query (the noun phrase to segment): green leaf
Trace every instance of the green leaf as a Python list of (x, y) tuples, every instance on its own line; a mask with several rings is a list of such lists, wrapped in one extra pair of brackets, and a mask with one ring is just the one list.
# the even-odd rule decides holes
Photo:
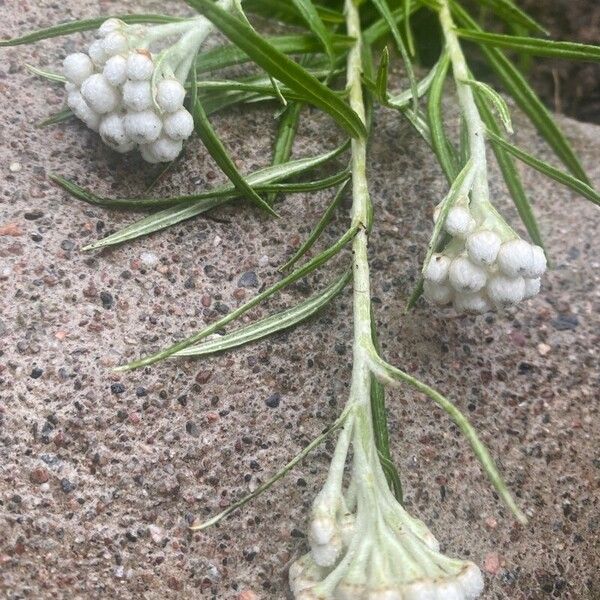
[(330, 64), (332, 68), (335, 60), (335, 53), (330, 32), (323, 22), (312, 0), (291, 0), (298, 11), (306, 22), (309, 28), (321, 42), (329, 58)]
[(358, 231), (358, 227), (351, 227), (337, 242), (299, 268), (268, 288), (264, 290), (244, 304), (197, 333), (165, 349), (116, 369), (118, 371), (129, 370), (149, 365), (165, 359), (188, 347), (193, 345), (212, 334), (220, 330), (226, 325), (240, 317), (260, 303), (284, 288), (312, 272), (341, 251), (354, 237)]
[[(525, 191), (521, 178), (511, 155), (498, 145), (493, 145), (492, 147), (508, 189), (522, 221), (525, 226), (532, 241), (536, 244), (544, 248), (542, 237), (530, 202)], [(500, 128), (487, 105), (476, 92), (475, 97), (482, 120), (488, 130), (500, 136), (501, 132)]]
[(214, 339), (207, 340), (200, 344), (190, 346), (174, 354), (174, 357), (200, 357), (222, 352), (265, 338), (283, 330), (290, 328), (313, 316), (335, 298), (347, 284), (351, 277), (351, 271), (346, 271), (341, 277), (328, 286), (325, 290), (294, 306), (251, 324)]
[(117, 18), (129, 24), (144, 23), (154, 23), (158, 24), (176, 22), (184, 20), (184, 18), (153, 14), (142, 14), (138, 15), (111, 15), (97, 18), (72, 21), (42, 29), (17, 37), (7, 40), (0, 40), (0, 47), (13, 46), (32, 43), (46, 39), (90, 30), (94, 30), (100, 27), (104, 21), (110, 18)]
[(487, 101), (489, 101), (496, 109), (504, 127), (509, 133), (513, 133), (512, 121), (509, 109), (504, 99), (488, 84), (473, 79), (469, 79), (462, 82), (467, 84), (471, 87)]
[[(302, 18), (296, 9), (290, 4), (288, 0), (244, 0), (244, 7), (247, 12), (258, 14), (271, 20), (278, 19), (288, 23), (296, 25), (301, 24)], [(338, 24), (344, 22), (344, 17), (342, 13), (329, 7), (313, 3), (321, 20), (325, 22)]]
[[(299, 123), (300, 113), (302, 109), (302, 104), (298, 102), (290, 103), (279, 119), (279, 124), (271, 162), (272, 165), (278, 165), (287, 162), (290, 158)], [(271, 194), (267, 197), (267, 201), (271, 204), (276, 200), (276, 194)]]
[[(198, 74), (246, 63), (251, 60), (250, 56), (235, 45), (226, 45), (201, 52), (196, 59), (195, 65)], [(284, 54), (310, 54), (318, 52), (321, 47), (318, 38), (311, 35), (286, 35), (282, 36), (266, 36), (264, 39), (275, 48)], [(335, 51), (345, 50), (353, 44), (354, 40), (346, 35), (332, 35), (331, 40)]]
[[(376, 43), (390, 32), (389, 22), (384, 18), (380, 18), (363, 30), (363, 40), (365, 44), (370, 46)], [(406, 18), (408, 18), (419, 9), (418, 2), (412, 1), (409, 14), (407, 15), (404, 7), (399, 8), (392, 11), (392, 17), (394, 22), (398, 25), (404, 22)]]
[(375, 84), (375, 92), (377, 97), (382, 103), (386, 103), (388, 96), (388, 79), (389, 57), (389, 53), (387, 47), (385, 47), (382, 53), (380, 62), (377, 73)]
[(547, 163), (529, 154), (506, 141), (492, 132), (488, 131), (489, 138), (492, 143), (499, 146), (523, 162), (556, 181), (570, 188), (574, 191), (595, 204), (600, 206), (600, 194), (593, 188), (586, 183), (576, 178), (569, 174), (559, 170)]
[(410, 56), (414, 57), (416, 53), (413, 34), (410, 21), (411, 7), (411, 0), (403, 0), (403, 11), (406, 16), (404, 19), (404, 29), (405, 35), (407, 42), (407, 46)]
[(47, 126), (64, 122), (74, 117), (74, 115), (70, 109), (66, 108), (47, 117), (41, 121), (37, 122), (35, 125), (36, 128), (42, 128)]
[(530, 31), (537, 31), (548, 36), (548, 31), (528, 14), (517, 6), (510, 0), (479, 0), (480, 3), (488, 6), (501, 18), (507, 23), (515, 25), (519, 25)]
[[(203, 195), (181, 196), (181, 203), (142, 219), (105, 238), (86, 246), (83, 250), (99, 249), (114, 245), (156, 232), (183, 221), (194, 217), (231, 200), (235, 189), (233, 185), (229, 184), (212, 189)], [(283, 180), (309, 170), (325, 163), (341, 153), (348, 147), (346, 143), (334, 150), (317, 156), (299, 159), (280, 165), (265, 168), (248, 175), (246, 179), (250, 185), (258, 185)], [(51, 179), (77, 198), (93, 204), (98, 204), (98, 197), (73, 183), (59, 176), (51, 175)], [(111, 206), (118, 207), (119, 200), (115, 200)], [(224, 194), (228, 189), (232, 195)], [(128, 203), (120, 207), (131, 207)]]
[(280, 267), (279, 271), (285, 271), (292, 267), (314, 244), (318, 239), (331, 219), (335, 210), (343, 197), (344, 192), (348, 183), (347, 179), (340, 187), (335, 195), (333, 200), (329, 205), (321, 217), (319, 221), (306, 240), (286, 263)]
[(385, 20), (386, 20), (401, 56), (409, 79), (413, 102), (415, 112), (418, 108), (418, 96), (416, 79), (410, 58), (393, 14), (389, 7), (387, 0), (371, 0)]
[(309, 73), (303, 68), (274, 47), (245, 23), (225, 11), (209, 0), (186, 0), (190, 5), (205, 16), (225, 35), (242, 50), (252, 58), (254, 62), (272, 76), (303, 96), (306, 101), (330, 114), (338, 124), (348, 131), (352, 137), (362, 137), (366, 134), (364, 125), (358, 115), (330, 89)]
[(62, 75), (57, 73), (42, 69), (33, 65), (26, 63), (25, 66), (28, 71), (37, 76), (41, 77), (50, 81), (63, 84), (66, 83), (66, 78)]
[[(560, 159), (575, 176), (589, 184), (588, 179), (575, 153), (550, 113), (513, 63), (498, 49), (482, 46), (481, 49), (492, 68), (501, 79), (506, 89), (513, 97), (522, 110), (527, 114), (529, 118)], [(482, 31), (478, 25), (458, 3), (452, 1), (452, 10), (458, 22), (472, 30)]]
[(541, 39), (537, 38), (488, 33), (483, 31), (467, 29), (458, 29), (457, 34), (464, 39), (488, 46), (506, 48), (532, 55), (557, 58), (569, 60), (580, 60), (594, 62), (600, 62), (600, 46), (585, 44)]
[(443, 88), (450, 62), (447, 53), (444, 53), (443, 59), (439, 61), (434, 74), (430, 89), (427, 110), (428, 121), (431, 135), (431, 141), (433, 149), (444, 172), (448, 180), (451, 181), (457, 177), (458, 171), (457, 163), (454, 155), (451, 143), (445, 133), (442, 112), (442, 106)]
[[(412, 90), (408, 89), (395, 96), (388, 96), (387, 102), (387, 106), (397, 109), (402, 110), (408, 106), (412, 99)], [(421, 97), (428, 92), (435, 76), (440, 61), (445, 60), (444, 54), (440, 59), (428, 73), (424, 78), (417, 82), (417, 92), (420, 98)]]
[(473, 451), (498, 494), (516, 517), (523, 524), (527, 524), (527, 519), (515, 502), (505, 482), (499, 472), (494, 460), (485, 446), (479, 438), (475, 429), (469, 421), (453, 403), (437, 391), (421, 381), (387, 363), (374, 352), (372, 358), (372, 367), (375, 374), (383, 383), (404, 382), (426, 395), (445, 411), (459, 428), (471, 446)]
[(195, 129), (211, 156), (237, 189), (241, 196), (246, 197), (259, 207), (274, 216), (279, 216), (252, 188), (237, 168), (220, 139), (214, 130), (203, 108), (201, 103), (197, 100), (195, 104), (193, 113)]
[[(388, 483), (398, 502), (403, 503), (403, 491), (400, 477), (391, 457), (389, 440), (388, 417), (385, 402), (385, 388), (373, 374), (371, 374), (371, 384), (370, 395), (371, 409), (375, 442), (380, 462)], [(371, 304), (371, 335), (373, 344), (378, 354), (380, 351), (379, 342), (376, 329), (373, 307)]]

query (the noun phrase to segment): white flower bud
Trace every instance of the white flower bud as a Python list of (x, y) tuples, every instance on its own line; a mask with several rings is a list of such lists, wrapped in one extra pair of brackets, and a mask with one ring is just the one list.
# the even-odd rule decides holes
[(474, 264), (465, 256), (459, 256), (452, 261), (449, 270), (449, 280), (451, 285), (456, 291), (464, 293), (471, 293), (479, 291), (486, 284), (486, 273), (482, 268)]
[(499, 250), (501, 246), (501, 239), (497, 234), (489, 230), (480, 230), (472, 234), (467, 238), (466, 247), (469, 257), (475, 264), (486, 266), (492, 265), (496, 259)]
[(113, 31), (107, 35), (102, 41), (102, 46), (104, 51), (107, 56), (112, 56), (120, 54), (125, 54), (129, 48), (127, 37), (122, 33), (118, 31)]
[(467, 208), (459, 206), (454, 206), (449, 211), (444, 225), (446, 230), (450, 235), (458, 237), (466, 237), (475, 227), (475, 221)]
[(529, 299), (535, 297), (539, 293), (541, 286), (541, 282), (540, 278), (527, 278), (523, 280), (525, 285), (524, 292), (524, 299)]
[(123, 56), (117, 55), (111, 57), (105, 64), (103, 70), (103, 75), (113, 87), (118, 87), (124, 84), (127, 78), (127, 61)]
[(532, 263), (531, 268), (529, 272), (525, 273), (525, 276), (531, 278), (538, 278), (545, 273), (547, 265), (546, 257), (544, 251), (540, 246), (534, 245), (533, 248), (533, 259)]
[(457, 581), (453, 580), (442, 580), (436, 584), (436, 599), (451, 600), (464, 600), (463, 594)]
[(436, 592), (436, 586), (433, 582), (427, 581), (419, 581), (402, 588), (403, 595), (402, 596), (403, 600), (438, 600), (438, 598), (441, 600), (444, 596), (438, 596)]
[(475, 600), (482, 593), (484, 586), (484, 581), (480, 570), (474, 563), (468, 563), (465, 571), (458, 576), (458, 581), (465, 600)]
[(111, 33), (122, 29), (125, 24), (124, 22), (116, 18), (110, 18), (105, 21), (102, 24), (97, 31), (97, 32), (100, 37), (104, 37)]
[(194, 121), (192, 115), (184, 108), (181, 109), (173, 113), (166, 115), (163, 121), (164, 131), (170, 137), (176, 140), (185, 140), (190, 136), (194, 129)]
[(125, 119), (125, 130), (129, 138), (137, 143), (142, 144), (153, 142), (159, 138), (162, 127), (162, 122), (153, 110), (146, 110), (139, 112), (131, 112), (126, 114)]
[(88, 77), (94, 73), (94, 66), (89, 56), (81, 52), (77, 52), (68, 55), (63, 62), (63, 71), (64, 75), (68, 81), (78, 86), (80, 86)]
[(147, 162), (152, 164), (156, 164), (160, 162), (154, 154), (152, 148), (152, 144), (141, 144), (139, 148), (142, 158)]
[(120, 114), (113, 113), (108, 115), (102, 119), (99, 130), (100, 135), (106, 144), (112, 147), (120, 147), (131, 141), (125, 132), (124, 119)]
[(334, 521), (328, 518), (314, 518), (310, 525), (310, 533), (311, 539), (314, 543), (322, 545), (328, 543), (336, 532), (336, 525)]
[(79, 91), (75, 91), (70, 93), (67, 99), (67, 104), (77, 118), (84, 122), (88, 128), (98, 132), (100, 121), (100, 117), (87, 103)]
[(182, 149), (182, 141), (178, 140), (173, 140), (167, 137), (162, 137), (152, 143), (152, 152), (159, 162), (167, 162), (175, 160), (179, 155)]
[(451, 302), (453, 295), (453, 290), (448, 286), (434, 283), (425, 279), (423, 286), (424, 294), (425, 298), (436, 305), (443, 306)]
[(89, 45), (88, 53), (91, 59), (96, 66), (102, 67), (105, 63), (108, 58), (104, 50), (103, 44), (103, 40), (96, 40)]
[(488, 300), (480, 294), (476, 293), (474, 294), (457, 294), (454, 299), (454, 306), (457, 312), (462, 313), (469, 313), (482, 314), (491, 310), (492, 308)]
[(105, 77), (97, 72), (84, 81), (81, 88), (81, 92), (84, 98), (90, 107), (98, 113), (103, 114), (114, 111), (119, 104), (120, 98), (116, 89), (112, 87)]
[(162, 110), (166, 112), (176, 112), (182, 107), (185, 96), (185, 89), (176, 79), (165, 79), (158, 83), (157, 90), (157, 103)]
[(501, 274), (499, 274), (489, 279), (486, 289), (489, 297), (494, 304), (502, 305), (509, 304), (515, 304), (519, 302), (524, 298), (525, 290), (525, 283), (522, 277), (513, 278), (507, 277)]
[(65, 91), (67, 92), (67, 96), (72, 92), (80, 90), (80, 86), (77, 85), (68, 81), (65, 84)]
[(311, 544), (311, 555), (316, 564), (322, 567), (330, 567), (334, 565), (342, 550), (342, 544), (339, 536), (335, 535), (327, 544)]
[(127, 80), (123, 86), (123, 101), (126, 106), (134, 111), (142, 111), (153, 107), (151, 85), (149, 81), (135, 81)]
[(152, 76), (154, 69), (154, 65), (150, 53), (146, 50), (140, 49), (130, 53), (127, 59), (127, 76), (131, 79), (136, 81), (149, 80)]
[(131, 141), (126, 141), (126, 142), (118, 146), (110, 146), (112, 149), (121, 154), (124, 154), (130, 152), (135, 149), (136, 145), (135, 142)]
[(424, 278), (432, 282), (441, 284), (447, 280), (449, 267), (451, 263), (451, 259), (441, 254), (432, 254), (431, 259), (423, 274)]
[(497, 259), (500, 269), (509, 277), (529, 276), (533, 277), (535, 275), (528, 275), (534, 271), (536, 259), (534, 247), (526, 241), (521, 239), (513, 239), (502, 244)]

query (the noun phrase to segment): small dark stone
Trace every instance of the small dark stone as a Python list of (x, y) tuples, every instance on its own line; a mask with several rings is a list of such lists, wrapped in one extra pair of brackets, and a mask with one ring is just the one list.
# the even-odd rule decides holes
[(261, 467), (260, 466), (257, 460), (254, 460), (250, 461), (250, 468), (253, 470), (257, 470)]
[(43, 217), (44, 212), (38, 210), (27, 212), (23, 215), (26, 220), (30, 220), (30, 221), (39, 219), (39, 218)]
[(265, 404), (270, 408), (276, 408), (280, 405), (281, 397), (279, 393), (274, 393), (266, 399)]
[(35, 242), (40, 242), (44, 239), (43, 238), (40, 234), (32, 234), (31, 236), (31, 240)]
[(35, 367), (31, 372), (30, 377), (34, 379), (37, 379), (41, 377), (43, 373), (43, 369), (39, 368), (40, 367)]
[(190, 436), (195, 437), (199, 437), (199, 430), (195, 422), (191, 421), (187, 421), (186, 424), (186, 431)]
[(238, 281), (238, 287), (253, 288), (258, 288), (259, 284), (258, 278), (255, 272), (250, 271), (243, 274)]
[(535, 367), (531, 364), (526, 362), (520, 362), (518, 366), (518, 370), (519, 374), (525, 374), (529, 373), (533, 371)]
[(304, 538), (306, 537), (304, 533), (300, 530), (295, 528), (290, 532), (291, 537), (296, 538), (300, 538), (298, 539)]
[(147, 395), (147, 391), (143, 386), (142, 388), (141, 386), (136, 388), (136, 392), (135, 392), (137, 397), (144, 397)]
[(182, 406), (184, 407), (187, 406), (187, 395), (184, 394), (177, 398), (177, 402)]
[(113, 383), (110, 388), (112, 393), (116, 395), (117, 395), (121, 394), (125, 392), (125, 386), (121, 383)]
[(224, 315), (229, 313), (231, 311), (230, 310), (229, 306), (221, 302), (217, 302), (214, 307), (217, 312)]
[(337, 354), (342, 355), (346, 354), (346, 345), (342, 342), (336, 342), (334, 347)]
[(75, 248), (75, 244), (73, 241), (66, 239), (68, 240), (63, 240), (61, 243), (61, 248), (65, 251), (71, 251)]
[(579, 324), (579, 320), (577, 316), (572, 314), (561, 314), (555, 319), (550, 322), (556, 330), (560, 331), (575, 330)]
[(66, 494), (70, 493), (71, 492), (75, 489), (76, 485), (66, 478), (62, 478), (60, 482), (60, 484), (62, 491)]
[(106, 291), (102, 291), (100, 294), (100, 298), (103, 306), (106, 309), (110, 309), (112, 308), (114, 304), (114, 300), (113, 295)]

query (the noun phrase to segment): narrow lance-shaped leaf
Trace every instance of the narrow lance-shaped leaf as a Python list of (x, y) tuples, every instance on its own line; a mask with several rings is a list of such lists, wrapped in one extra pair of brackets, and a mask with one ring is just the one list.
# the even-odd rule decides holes
[(580, 60), (594, 62), (600, 62), (600, 46), (569, 42), (549, 40), (537, 38), (488, 33), (482, 31), (467, 29), (458, 29), (457, 33), (462, 39), (473, 41), (486, 46), (507, 48), (513, 50), (533, 55), (571, 60)]
[[(498, 49), (484, 46), (480, 46), (482, 51), (491, 66), (500, 78), (506, 89), (513, 97), (522, 110), (527, 114), (529, 118), (560, 159), (575, 176), (589, 184), (588, 179), (574, 151), (550, 113), (519, 71), (509, 59)], [(459, 3), (452, 1), (451, 6), (456, 21), (472, 30), (482, 31), (477, 23)]]
[[(504, 149), (497, 145), (493, 145), (492, 147), (511, 197), (515, 205), (532, 241), (543, 248), (545, 247), (531, 204), (525, 190), (519, 173), (512, 157)], [(488, 130), (500, 136), (501, 132), (500, 128), (487, 105), (476, 91), (475, 97), (480, 115)]]
[(71, 110), (67, 108), (57, 112), (36, 123), (35, 126), (38, 128), (42, 128), (47, 126), (64, 122), (74, 117), (74, 115)]
[(26, 63), (25, 66), (28, 71), (37, 76), (53, 82), (62, 84), (66, 83), (66, 78), (61, 74), (46, 70), (40, 68), (30, 64)]
[(347, 271), (324, 290), (304, 301), (294, 306), (251, 324), (214, 339), (207, 340), (200, 344), (191, 346), (174, 354), (173, 357), (200, 357), (222, 352), (265, 338), (276, 333), (292, 327), (306, 320), (321, 310), (339, 294), (351, 278), (351, 271)]
[(327, 225), (331, 220), (332, 216), (340, 202), (347, 187), (349, 180), (346, 180), (340, 187), (335, 195), (333, 200), (329, 205), (321, 217), (319, 221), (306, 240), (286, 263), (280, 267), (279, 271), (285, 271), (291, 268), (314, 244), (317, 241)]
[(329, 29), (324, 24), (312, 0), (292, 0), (292, 2), (305, 21), (309, 28), (321, 42), (325, 51), (327, 53), (332, 69), (335, 61), (335, 53)]
[(229, 178), (241, 195), (246, 197), (259, 207), (274, 216), (278, 216), (276, 212), (254, 191), (238, 170), (212, 126), (200, 102), (197, 99), (193, 111), (195, 130), (203, 142), (209, 153), (225, 174)]
[(504, 127), (509, 133), (513, 133), (512, 121), (509, 109), (504, 99), (488, 84), (472, 79), (463, 81), (471, 87), (484, 98), (492, 104), (498, 113)]
[(320, 108), (331, 115), (339, 125), (346, 129), (354, 137), (362, 137), (366, 133), (363, 123), (356, 113), (330, 89), (309, 73), (303, 68), (274, 47), (244, 22), (228, 13), (209, 0), (186, 0), (189, 4), (205, 16), (225, 35), (241, 49), (252, 58), (254, 62), (275, 78), (303, 96), (306, 101)]
[[(375, 83), (375, 89), (378, 99), (383, 103), (387, 103), (388, 93), (388, 77), (389, 57), (389, 53), (386, 46), (382, 53)], [(411, 97), (412, 95), (412, 89), (411, 91)]]
[[(244, 0), (244, 8), (247, 12), (257, 14), (267, 18), (280, 20), (289, 24), (298, 25), (302, 23), (302, 18), (297, 9), (287, 0)], [(321, 4), (313, 3), (321, 19), (325, 22), (338, 24), (344, 22), (344, 15), (340, 12)]]
[(528, 14), (512, 2), (512, 0), (479, 0), (480, 3), (490, 7), (498, 16), (506, 22), (513, 25), (519, 25), (527, 30), (534, 31), (547, 35), (550, 32)]
[(7, 40), (0, 40), (0, 47), (13, 46), (33, 43), (41, 40), (75, 33), (85, 31), (94, 30), (100, 27), (104, 21), (110, 18), (117, 18), (129, 24), (145, 23), (152, 24), (158, 24), (176, 22), (184, 20), (184, 18), (164, 15), (152, 14), (140, 14), (138, 15), (108, 15), (103, 17), (72, 21), (65, 23), (34, 31), (24, 35)]
[(586, 183), (562, 171), (514, 146), (492, 132), (488, 131), (488, 135), (493, 144), (498, 145), (523, 162), (556, 181), (568, 187), (585, 198), (597, 205), (600, 205), (600, 194), (593, 188)]
[(229, 323), (237, 319), (257, 305), (279, 291), (310, 273), (339, 253), (354, 237), (358, 231), (358, 227), (352, 227), (334, 243), (334, 244), (302, 266), (279, 281), (263, 291), (244, 304), (197, 333), (165, 349), (116, 369), (118, 371), (129, 370), (152, 364), (165, 359), (182, 350), (198, 342), (221, 329)]

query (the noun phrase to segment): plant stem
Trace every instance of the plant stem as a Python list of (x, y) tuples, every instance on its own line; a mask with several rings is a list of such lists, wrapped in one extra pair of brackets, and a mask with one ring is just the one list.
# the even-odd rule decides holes
[(442, 4), (439, 15), (441, 25), (452, 67), (460, 105), (467, 128), (469, 153), (475, 165), (476, 173), (471, 194), (471, 198), (474, 205), (488, 204), (489, 196), (489, 191), (487, 179), (487, 166), (485, 136), (485, 127), (478, 111), (473, 92), (470, 86), (464, 82), (469, 79), (469, 73), (468, 66), (457, 36), (449, 5), (449, 0), (441, 0)]

